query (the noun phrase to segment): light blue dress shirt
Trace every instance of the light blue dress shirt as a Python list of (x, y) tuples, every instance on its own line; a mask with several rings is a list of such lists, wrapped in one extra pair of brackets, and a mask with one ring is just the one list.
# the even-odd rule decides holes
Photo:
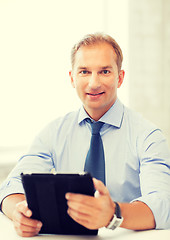
[[(113, 200), (120, 202), (129, 202), (137, 200), (144, 202), (150, 207), (154, 215), (157, 229), (163, 229), (170, 228), (170, 154), (168, 146), (164, 137), (159, 129), (148, 121), (143, 119), (141, 115), (132, 111), (126, 107), (117, 99), (114, 105), (99, 120), (105, 123), (102, 127), (100, 132), (102, 138), (105, 155), (106, 181), (106, 185)], [(53, 168), (58, 172), (83, 172), (85, 161), (90, 144), (91, 134), (91, 129), (90, 125), (85, 119), (89, 117), (83, 107), (79, 111), (70, 113), (50, 123), (35, 139), (28, 153), (21, 158), (16, 166), (2, 185), (0, 189), (0, 202), (8, 195), (14, 193), (24, 193), (20, 178), (20, 172), (51, 172)]]

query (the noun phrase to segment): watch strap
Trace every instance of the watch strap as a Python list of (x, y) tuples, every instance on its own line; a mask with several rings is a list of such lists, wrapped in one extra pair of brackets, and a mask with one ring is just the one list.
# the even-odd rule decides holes
[(114, 202), (116, 206), (115, 209), (115, 215), (118, 217), (116, 218), (121, 218), (121, 210), (119, 204), (116, 202)]

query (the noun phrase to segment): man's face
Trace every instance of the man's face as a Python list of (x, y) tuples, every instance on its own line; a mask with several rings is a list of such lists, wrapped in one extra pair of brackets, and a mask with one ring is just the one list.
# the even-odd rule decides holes
[(97, 120), (106, 113), (109, 109), (114, 103), (117, 97), (117, 90), (121, 85), (123, 81), (124, 76), (124, 72), (122, 69), (119, 74), (116, 62), (116, 55), (112, 46), (106, 43), (99, 43), (91, 46), (82, 46), (77, 52), (75, 58), (74, 68), (70, 73), (72, 85), (76, 90), (78, 95), (83, 103), (85, 109), (88, 114), (95, 120)]

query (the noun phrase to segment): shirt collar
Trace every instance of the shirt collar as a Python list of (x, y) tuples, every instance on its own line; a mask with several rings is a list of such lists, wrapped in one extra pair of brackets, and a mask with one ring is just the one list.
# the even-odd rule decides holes
[[(118, 99), (117, 99), (110, 109), (98, 120), (101, 121), (110, 125), (112, 125), (118, 128), (122, 127), (121, 126), (122, 121), (124, 112), (124, 107), (120, 100)], [(79, 113), (78, 122), (80, 124), (87, 118), (89, 118), (89, 116), (85, 110), (83, 106), (80, 109)]]

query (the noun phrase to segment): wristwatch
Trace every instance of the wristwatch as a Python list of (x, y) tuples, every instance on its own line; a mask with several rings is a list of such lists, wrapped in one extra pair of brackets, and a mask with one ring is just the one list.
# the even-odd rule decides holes
[(116, 202), (114, 202), (116, 206), (115, 209), (115, 214), (114, 214), (112, 219), (111, 220), (109, 224), (106, 228), (108, 229), (112, 229), (113, 230), (121, 225), (122, 221), (123, 221), (123, 217), (121, 215), (121, 210), (119, 204)]

